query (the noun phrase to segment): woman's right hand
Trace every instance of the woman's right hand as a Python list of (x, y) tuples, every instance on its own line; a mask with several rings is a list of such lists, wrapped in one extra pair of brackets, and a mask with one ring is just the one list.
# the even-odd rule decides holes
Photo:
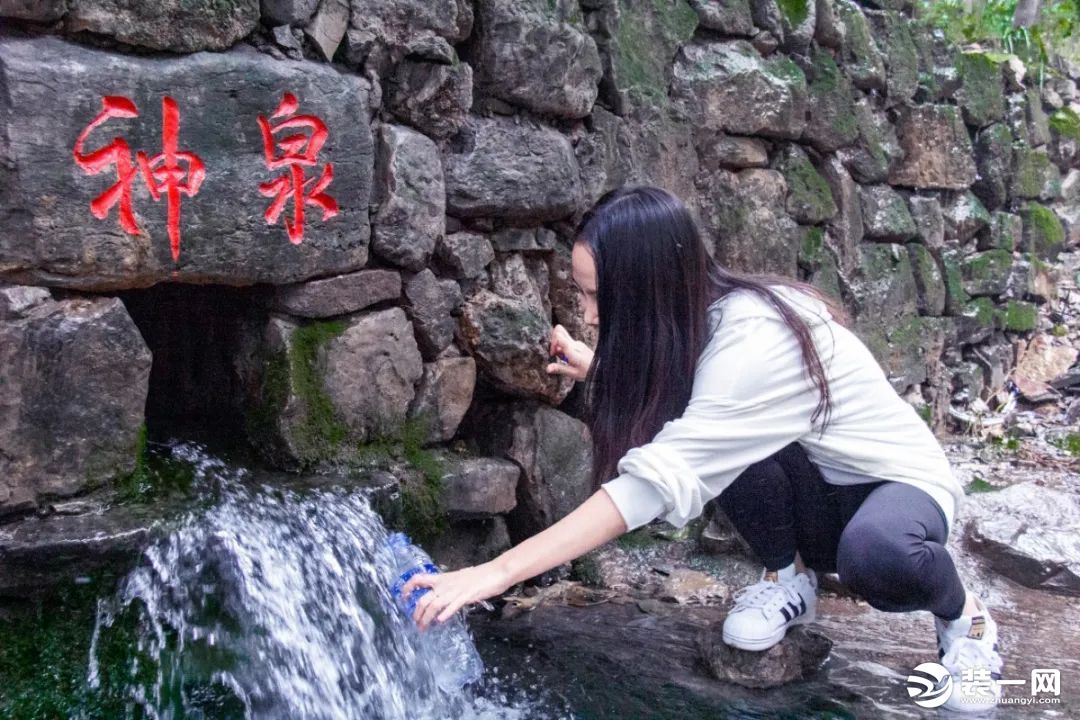
[(591, 348), (583, 342), (573, 339), (563, 325), (555, 325), (551, 332), (549, 344), (549, 355), (566, 357), (566, 362), (558, 361), (549, 363), (546, 369), (549, 374), (561, 374), (572, 378), (577, 381), (581, 381), (585, 379), (592, 362), (594, 354)]

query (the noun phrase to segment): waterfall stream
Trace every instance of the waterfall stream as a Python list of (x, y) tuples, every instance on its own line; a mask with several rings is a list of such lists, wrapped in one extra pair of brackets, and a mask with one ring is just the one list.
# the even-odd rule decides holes
[(100, 600), (89, 659), (89, 685), (97, 688), (103, 680), (99, 644), (120, 618), (134, 615), (136, 644), (126, 664), (126, 691), (135, 714), (164, 719), (229, 716), (230, 703), (243, 718), (295, 720), (430, 718), (537, 718), (534, 700), (510, 700), (494, 680), (485, 677), (483, 691), (468, 687), (451, 696), (437, 689), (431, 670), (441, 658), (426, 656), (414, 623), (395, 607), (388, 591), (392, 569), (386, 529), (363, 492), (338, 488), (301, 491), (260, 485), (248, 469), (230, 467), (195, 445), (179, 443), (171, 446), (172, 455), (194, 465), (199, 493), (209, 498), (146, 551), (141, 562), (121, 583), (114, 596)]

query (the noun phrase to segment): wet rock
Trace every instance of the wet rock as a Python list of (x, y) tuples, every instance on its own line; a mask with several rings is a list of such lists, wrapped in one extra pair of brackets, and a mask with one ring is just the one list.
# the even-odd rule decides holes
[(473, 72), (469, 63), (461, 62), (446, 64), (417, 61), (406, 57), (397, 67), (388, 84), (387, 106), (398, 118), (433, 138), (440, 139), (451, 137), (465, 125), (468, 112), (473, 104)]
[[(367, 82), (319, 64), (284, 61), (269, 62), (251, 48), (178, 57), (136, 57), (87, 48), (50, 37), (0, 39), (0, 71), (6, 91), (0, 104), (7, 141), (1, 185), (20, 189), (0, 196), (0, 213), (9, 218), (8, 231), (0, 241), (0, 276), (16, 281), (97, 290), (148, 286), (159, 281), (245, 285), (259, 282), (286, 283), (358, 270), (367, 262), (371, 142), (366, 116)], [(207, 173), (195, 196), (181, 195), (177, 260), (171, 255), (166, 197), (153, 201), (140, 174), (132, 187), (132, 204), (138, 229), (122, 230), (117, 204), (100, 220), (91, 214), (91, 202), (116, 182), (115, 169), (88, 176), (72, 161), (73, 143), (101, 109), (102, 95), (124, 93), (140, 111), (137, 119), (112, 118), (89, 134), (85, 151), (96, 151), (117, 135), (127, 140), (131, 153), (162, 151), (161, 96), (175, 93), (179, 116), (179, 149), (198, 154)], [(333, 165), (333, 180), (325, 190), (338, 204), (337, 215), (324, 220), (318, 211), (308, 210), (301, 243), (292, 243), (282, 222), (294, 222), (291, 202), (272, 225), (264, 216), (273, 200), (259, 193), (259, 185), (285, 175), (267, 169), (257, 119), (274, 113), (287, 89), (300, 101), (298, 112), (318, 114), (330, 132), (318, 160)], [(48, 108), (48, 122), (26, 108)], [(41, 197), (62, 198), (60, 202), (38, 202)]]
[(360, 314), (352, 318), (341, 333), (326, 342), (324, 351), (318, 354), (323, 364), (322, 382), (327, 396), (352, 435), (362, 441), (400, 426), (414, 397), (414, 385), (422, 377), (423, 368), (411, 325), (400, 307)]
[(564, 0), (479, 0), (476, 13), (478, 30), (470, 59), (477, 71), (476, 84), (482, 92), (542, 114), (571, 118), (586, 116), (595, 101), (602, 72), (600, 58), (594, 41), (584, 30), (581, 11), (576, 2)]
[(432, 443), (444, 442), (453, 438), (463, 417), (471, 404), (476, 380), (476, 363), (471, 357), (456, 357), (441, 359), (425, 364), (414, 400), (409, 410), (409, 418), (422, 418), (428, 427), (427, 442)]
[(698, 15), (700, 26), (708, 29), (717, 30), (727, 35), (751, 36), (755, 30), (748, 0), (734, 0), (730, 2), (713, 2), (709, 0), (689, 0), (690, 6), (694, 8)]
[(319, 6), (320, 0), (261, 0), (261, 11), (264, 21), (284, 25), (305, 25)]
[(149, 383), (151, 353), (120, 299), (100, 297), (50, 300), (33, 291), (8, 288), (2, 293), (7, 307), (0, 322), (0, 384), (3, 388), (0, 408), (0, 515), (34, 509), (43, 498), (71, 496), (133, 471)]
[(462, 458), (454, 461), (448, 473), (442, 477), (442, 487), (441, 504), (451, 516), (461, 519), (472, 519), (507, 513), (517, 504), (516, 489), (522, 471), (515, 463), (508, 460), (495, 458)]
[(926, 247), (918, 243), (908, 243), (907, 247), (911, 261), (912, 269), (918, 293), (917, 302), (918, 311), (922, 315), (930, 315), (939, 316), (944, 313), (946, 298), (946, 289), (944, 279), (936, 260)]
[(404, 127), (384, 124), (379, 134), (376, 180), (372, 200), (378, 207), (372, 222), (372, 249), (385, 260), (414, 271), (424, 269), (437, 243), (445, 234), (445, 206), (446, 192), (438, 149), (433, 141), (420, 133)]
[(1004, 206), (1008, 199), (1009, 188), (1012, 175), (1013, 135), (1005, 123), (994, 123), (978, 132), (974, 147), (978, 176), (971, 189), (987, 207), (992, 209)]
[(67, 9), (68, 0), (0, 0), (0, 17), (7, 17), (46, 23), (56, 21), (62, 18)]
[(969, 499), (972, 519), (969, 529), (969, 539), (974, 549), (988, 559), (996, 571), (1026, 586), (1074, 596), (1080, 596), (1080, 505), (1074, 495), (1031, 483), (1020, 483), (999, 491), (983, 493)]
[(488, 562), (510, 548), (511, 544), (504, 517), (499, 516), (483, 519), (451, 522), (449, 529), (440, 535), (439, 542), (431, 547), (432, 556), (436, 563), (447, 569), (458, 569)]
[(929, 248), (941, 248), (944, 243), (944, 220), (940, 201), (936, 198), (919, 196), (914, 194), (908, 197), (909, 210), (916, 224), (918, 239)]
[(471, 279), (483, 275), (488, 265), (496, 257), (491, 242), (487, 237), (476, 233), (464, 231), (447, 235), (437, 246), (436, 252), (439, 259), (456, 279)]
[(823, 153), (833, 152), (856, 141), (859, 136), (859, 127), (856, 119), (850, 82), (837, 65), (829, 53), (815, 46), (811, 52), (812, 65), (808, 73), (807, 122), (801, 138)]
[(400, 274), (396, 271), (377, 269), (369, 269), (342, 275), (277, 287), (274, 302), (274, 309), (296, 316), (308, 318), (323, 318), (352, 313), (383, 301), (396, 299), (401, 295), (402, 285)]
[(455, 320), (453, 316), (461, 305), (462, 297), (460, 288), (454, 280), (437, 278), (430, 269), (426, 268), (405, 282), (404, 293), (407, 307), (414, 324), (418, 344), (426, 359), (431, 360), (450, 344), (454, 336)]
[(918, 105), (902, 112), (897, 130), (904, 156), (889, 174), (890, 184), (919, 188), (966, 189), (976, 180), (976, 168), (972, 155), (973, 151), (969, 135), (955, 107), (944, 105)]
[(580, 174), (573, 150), (565, 136), (551, 128), (523, 123), (519, 125), (507, 117), (482, 118), (470, 116), (460, 144), (453, 143), (443, 157), (445, 169), (448, 212), (459, 217), (499, 216), (506, 220), (540, 221), (557, 219), (576, 211), (582, 203)]
[(789, 629), (784, 639), (778, 644), (763, 652), (752, 652), (730, 647), (722, 640), (722, 623), (717, 623), (707, 628), (699, 634), (698, 642), (704, 661), (714, 676), (721, 680), (752, 688), (769, 688), (804, 679), (813, 674), (829, 656), (833, 643), (828, 637), (816, 631), (800, 626)]
[(68, 32), (86, 31), (115, 38), (121, 42), (153, 49), (177, 52), (193, 52), (201, 50), (221, 50), (232, 46), (256, 28), (260, 11), (258, 0), (237, 0), (225, 3), (208, 0), (164, 0), (149, 3), (136, 0), (67, 0), (68, 10), (65, 20), (65, 27)]
[(916, 235), (917, 229), (903, 197), (888, 185), (859, 186), (859, 195), (866, 238), (888, 242), (897, 242), (909, 239)]
[(787, 185), (782, 174), (776, 170), (752, 168), (735, 173), (722, 169), (710, 174), (709, 182), (702, 187), (708, 202), (702, 207), (706, 226), (715, 234), (717, 258), (727, 266), (750, 272), (774, 272), (795, 277), (797, 259), (796, 222), (786, 213)]
[(343, 40), (349, 23), (349, 0), (322, 0), (316, 13), (304, 28), (304, 33), (326, 61), (332, 60)]
[(945, 238), (963, 244), (967, 242), (990, 224), (991, 217), (976, 195), (969, 190), (955, 195), (951, 201), (943, 204), (943, 216), (945, 223)]
[(547, 352), (551, 329), (550, 321), (525, 301), (517, 298), (507, 298), (483, 289), (465, 301), (459, 322), (461, 333), (469, 351), (475, 358), (483, 375), (497, 387), (511, 395), (542, 398), (554, 404), (560, 403), (570, 391), (573, 381), (563, 376), (549, 375), (545, 369), (549, 359)]
[(804, 73), (785, 55), (777, 54), (766, 59), (746, 40), (694, 42), (684, 46), (677, 57), (673, 71), (672, 97), (683, 106), (696, 127), (707, 130), (718, 130), (747, 135), (761, 135), (781, 138), (798, 139), (805, 127), (806, 83)]
[(1005, 105), (1002, 63), (984, 52), (964, 52), (959, 55), (957, 70), (962, 84), (956, 93), (965, 123), (980, 128), (1002, 119), (1005, 113)]
[(568, 514), (588, 498), (591, 493), (591, 446), (586, 425), (554, 408), (531, 402), (516, 401), (508, 403), (491, 403), (479, 408), (466, 419), (468, 437), (483, 453), (510, 459), (523, 469), (518, 487), (516, 508), (507, 517), (511, 537), (518, 542), (544, 529)]
[(785, 147), (774, 162), (774, 167), (784, 175), (787, 186), (786, 210), (796, 222), (807, 224), (816, 224), (832, 218), (838, 211), (828, 184), (817, 171), (804, 151), (796, 145), (792, 144)]
[(674, 568), (665, 577), (657, 596), (662, 600), (684, 605), (689, 604), (704, 604), (721, 601), (727, 599), (731, 593), (729, 588), (707, 573), (687, 568)]

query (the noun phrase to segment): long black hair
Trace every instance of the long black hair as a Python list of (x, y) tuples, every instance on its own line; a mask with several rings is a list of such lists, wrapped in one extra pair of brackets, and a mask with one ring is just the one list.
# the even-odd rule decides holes
[(835, 320), (846, 325), (849, 319), (842, 305), (810, 284), (778, 275), (738, 273), (721, 267), (707, 251), (698, 228), (685, 204), (675, 195), (659, 187), (641, 185), (616, 188), (604, 194), (581, 219), (574, 232), (575, 242), (584, 242), (595, 259), (599, 332), (594, 359), (586, 378), (586, 420), (593, 438), (593, 490), (617, 475), (616, 463), (629, 449), (650, 442), (667, 421), (681, 416), (689, 403), (697, 360), (708, 340), (708, 308), (713, 302), (740, 288), (758, 293), (773, 305), (797, 337), (805, 366), (821, 394), (812, 421), (824, 413), (827, 424), (831, 411), (831, 399), (826, 376), (806, 322), (769, 285), (787, 285), (823, 300)]

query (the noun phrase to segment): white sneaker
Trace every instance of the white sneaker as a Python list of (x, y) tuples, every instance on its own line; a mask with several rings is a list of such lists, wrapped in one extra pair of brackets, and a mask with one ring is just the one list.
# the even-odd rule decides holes
[(793, 578), (773, 581), (764, 578), (757, 583), (742, 589), (735, 596), (735, 606), (725, 619), (723, 626), (723, 641), (729, 645), (745, 650), (758, 651), (766, 650), (782, 640), (788, 627), (813, 622), (816, 617), (816, 601), (817, 579), (813, 570), (807, 569), (805, 573), (795, 573)]
[(962, 616), (956, 620), (947, 622), (935, 617), (940, 663), (953, 677), (953, 688), (949, 698), (942, 707), (955, 712), (990, 712), (997, 704), (1001, 695), (1001, 686), (997, 681), (1001, 679), (1002, 660), (998, 652), (998, 632), (996, 623), (980, 600), (974, 598), (980, 614), (972, 616)]

